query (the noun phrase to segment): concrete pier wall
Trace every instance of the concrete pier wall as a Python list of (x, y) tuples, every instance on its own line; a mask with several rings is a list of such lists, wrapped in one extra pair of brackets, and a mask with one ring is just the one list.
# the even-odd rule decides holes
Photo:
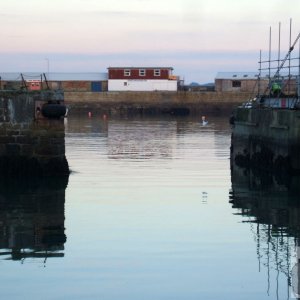
[(60, 121), (55, 122), (54, 120), (28, 124), (1, 124), (0, 129), (0, 172), (6, 176), (23, 176), (27, 175), (42, 176), (50, 176), (62, 174), (68, 174), (68, 164), (65, 155), (64, 124)]
[(63, 120), (55, 120), (44, 118), (40, 119), (36, 119), (36, 103), (56, 99), (50, 98), (45, 93), (7, 92), (0, 93), (0, 177), (48, 176), (64, 175), (69, 174), (69, 167), (65, 155), (64, 124)]
[(29, 92), (23, 91), (6, 91), (0, 90), (0, 124), (5, 122), (16, 123), (28, 123), (34, 121), (36, 116), (35, 111), (37, 103), (47, 103), (48, 101), (63, 102), (64, 100), (64, 95), (62, 91), (33, 91)]
[(34, 112), (35, 106), (34, 108), (35, 103), (33, 97), (30, 97), (27, 93), (20, 94), (10, 93), (2, 94), (2, 98), (0, 92), (0, 124), (4, 122), (5, 123), (9, 122), (12, 123), (29, 122), (33, 121), (34, 117)]
[(239, 166), (249, 168), (256, 168), (268, 171), (290, 172), (295, 173), (300, 172), (300, 111), (296, 110), (280, 109), (251, 109), (239, 108), (236, 110), (235, 123), (232, 136), (232, 157)]
[(111, 114), (135, 113), (140, 114), (156, 114), (177, 112), (181, 109), (189, 114), (195, 114), (211, 112), (229, 112), (238, 104), (244, 102), (253, 95), (249, 93), (219, 92), (104, 92), (100, 93), (84, 92), (65, 92), (65, 102), (72, 111), (87, 109), (92, 110), (94, 109), (100, 112)]

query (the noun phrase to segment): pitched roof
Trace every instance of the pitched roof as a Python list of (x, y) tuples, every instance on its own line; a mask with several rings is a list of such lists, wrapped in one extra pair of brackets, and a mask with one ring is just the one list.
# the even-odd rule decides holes
[(242, 80), (249, 79), (257, 79), (259, 75), (259, 73), (257, 72), (218, 72), (216, 76), (216, 79), (226, 79), (239, 80), (244, 79)]
[[(238, 80), (248, 80), (246, 79), (253, 80), (257, 80), (259, 76), (259, 72), (258, 71), (256, 72), (218, 72), (215, 78), (215, 79), (219, 79)], [(269, 78), (269, 73), (267, 72), (261, 72), (260, 77), (265, 79), (268, 78)], [(288, 72), (280, 72), (280, 77), (286, 77), (288, 76)], [(291, 73), (290, 75), (294, 78), (296, 75)], [(274, 72), (271, 73), (271, 79), (274, 75)]]

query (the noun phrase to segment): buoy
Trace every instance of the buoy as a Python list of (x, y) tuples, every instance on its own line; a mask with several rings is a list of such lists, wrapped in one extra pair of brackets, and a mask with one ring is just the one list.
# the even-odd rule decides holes
[(92, 115), (92, 113), (90, 112), (88, 112), (88, 117), (91, 117)]

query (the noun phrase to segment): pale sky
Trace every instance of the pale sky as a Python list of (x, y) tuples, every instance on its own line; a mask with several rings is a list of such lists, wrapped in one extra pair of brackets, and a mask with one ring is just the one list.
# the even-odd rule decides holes
[(268, 46), (269, 26), (273, 27), (272, 48), (277, 49), (278, 42), (278, 23), (281, 22), (281, 50), (283, 55), (288, 48), (289, 26), (290, 17), (293, 21), (292, 40), (296, 37), (300, 29), (300, 0), (148, 0), (4, 0), (0, 0), (0, 72), (46, 72), (49, 64), (50, 72), (106, 72), (108, 66), (170, 66), (174, 68), (174, 74), (183, 77), (187, 83), (195, 81), (200, 83), (213, 82), (217, 72), (234, 71), (256, 71), (258, 67), (259, 53), (260, 48), (267, 54)]

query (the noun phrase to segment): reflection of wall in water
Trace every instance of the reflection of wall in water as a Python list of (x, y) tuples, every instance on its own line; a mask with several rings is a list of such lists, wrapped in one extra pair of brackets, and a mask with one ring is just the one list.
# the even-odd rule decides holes
[(110, 121), (108, 128), (108, 152), (109, 158), (117, 159), (124, 158), (134, 159), (165, 158), (171, 158), (174, 147), (173, 143), (176, 143), (176, 121), (156, 121), (158, 120), (140, 122), (121, 120), (116, 121)]
[[(300, 239), (300, 202), (298, 199), (300, 178), (275, 175), (267, 173), (260, 173), (254, 174), (252, 170), (239, 168), (232, 162), (231, 174), (232, 184), (231, 202), (232, 206), (235, 210), (234, 214), (242, 216), (243, 222), (249, 222), (255, 239), (257, 244), (257, 254), (259, 265), (267, 268), (269, 277), (270, 268), (286, 275), (288, 280), (288, 286), (292, 285), (291, 270), (296, 260), (296, 256), (295, 249)], [(270, 287), (270, 278), (268, 278), (268, 290)]]
[(65, 130), (66, 134), (74, 134), (72, 133), (81, 134), (92, 133), (102, 137), (107, 137), (108, 133), (108, 126), (109, 120), (102, 117), (96, 116), (88, 117), (88, 114), (84, 115), (81, 114), (77, 116), (72, 114), (66, 119), (65, 120)]
[(49, 179), (42, 181), (33, 181), (9, 183), (0, 186), (0, 245), (2, 258), (17, 259), (15, 260), (31, 257), (58, 257), (63, 256), (62, 250), (64, 249), (64, 244), (66, 240), (64, 224), (64, 219), (65, 189), (69, 178), (63, 177), (55, 181)]

